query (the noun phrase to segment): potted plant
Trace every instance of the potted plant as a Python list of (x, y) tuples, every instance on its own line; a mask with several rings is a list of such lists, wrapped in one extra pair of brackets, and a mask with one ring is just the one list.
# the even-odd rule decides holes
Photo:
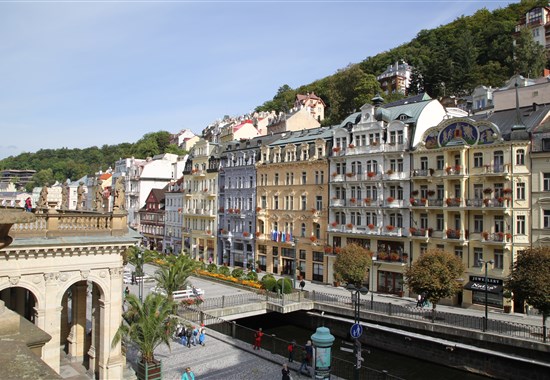
[(489, 233), (487, 231), (483, 231), (485, 232), (482, 232), (482, 236), (484, 240), (487, 240), (489, 236)]
[(257, 207), (256, 210), (258, 212), (259, 212), (263, 209), (261, 207)]
[(378, 253), (377, 259), (380, 260), (384, 261), (388, 259), (389, 255), (385, 252), (382, 251)]
[(394, 252), (393, 251), (390, 255), (390, 260), (396, 262), (394, 261), (399, 261), (400, 258), (398, 253)]
[(433, 190), (428, 190), (427, 193), (428, 197), (429, 195), (430, 197), (435, 195), (435, 191)]
[(248, 233), (250, 232), (244, 231), (242, 235), (244, 236), (242, 237), (247, 237), (251, 234)]
[(162, 379), (162, 362), (154, 357), (154, 350), (163, 343), (169, 347), (174, 328), (176, 324), (171, 315), (176, 304), (167, 298), (159, 294), (151, 293), (141, 302), (137, 296), (133, 294), (129, 294), (125, 299), (128, 306), (127, 310), (123, 315), (124, 320), (117, 331), (112, 342), (113, 347), (123, 340), (131, 340), (137, 347), (141, 355), (138, 361), (137, 378), (141, 380), (150, 379)]
[(427, 200), (426, 198), (421, 198), (420, 202), (424, 205), (426, 204)]
[(482, 200), (484, 201), (483, 202), (486, 207), (489, 205), (490, 201), (490, 199), (486, 198)]
[(376, 173), (372, 171), (368, 171), (370, 172), (367, 172), (367, 176), (368, 178), (372, 178), (376, 176)]
[(318, 241), (317, 240), (316, 236), (310, 236), (310, 241), (314, 243), (314, 242)]
[(353, 224), (349, 223), (347, 225), (346, 223), (346, 227), (349, 229), (352, 229), (353, 228)]
[(351, 143), (347, 146), (351, 149), (355, 148), (355, 145)]
[(493, 191), (493, 189), (491, 188), (485, 188), (483, 191), (484, 194), (491, 194)]
[(333, 285), (336, 287), (338, 287), (340, 286), (341, 276), (338, 272), (335, 272), (334, 275)]
[(448, 174), (452, 171), (452, 167), (451, 166), (447, 166), (445, 169), (446, 173)]
[(354, 173), (353, 172), (350, 172), (346, 173), (346, 175), (349, 179), (350, 178), (354, 176)]
[(332, 223), (331, 221), (331, 226), (334, 227), (335, 227), (339, 224), (335, 221), (333, 221)]
[(419, 191), (417, 190), (413, 190), (412, 192), (411, 190), (411, 195), (413, 196), (417, 196), (419, 193)]
[(372, 198), (367, 197), (365, 199), (364, 197), (364, 202), (368, 205), (370, 205), (372, 200), (370, 199)]
[(256, 237), (260, 237), (261, 236), (261, 232), (259, 231), (258, 231), (255, 233)]
[(409, 227), (409, 231), (412, 235), (413, 234), (417, 232), (417, 229), (413, 227), (411, 227), (410, 229)]
[(375, 228), (375, 225), (371, 223), (369, 223), (368, 226), (369, 229), (371, 230)]
[(412, 198), (412, 196), (409, 200), (410, 204), (414, 206), (416, 202), (415, 198)]
[(387, 199), (387, 202), (390, 203), (394, 202), (395, 198), (391, 196), (390, 195)]
[(328, 254), (331, 254), (333, 251), (332, 247), (328, 246), (327, 245), (324, 249), (324, 252)]
[(394, 174), (394, 170), (392, 169), (388, 169), (386, 172), (386, 174), (390, 175)]
[(387, 224), (386, 229), (391, 232), (392, 231), (396, 228), (392, 225), (388, 225)]
[(333, 152), (337, 153), (340, 152), (340, 147), (337, 146), (333, 148)]
[(351, 203), (355, 203), (356, 202), (356, 198), (354, 197), (353, 196), (350, 200)]

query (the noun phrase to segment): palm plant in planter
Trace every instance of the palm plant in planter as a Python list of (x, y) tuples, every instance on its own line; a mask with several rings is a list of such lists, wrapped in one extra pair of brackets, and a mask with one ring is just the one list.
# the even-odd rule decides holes
[(160, 361), (155, 359), (154, 354), (155, 349), (162, 344), (166, 344), (169, 348), (171, 338), (175, 324), (171, 319), (171, 316), (175, 303), (162, 295), (150, 293), (142, 303), (134, 294), (130, 294), (125, 298), (128, 305), (128, 309), (123, 315), (124, 320), (113, 339), (112, 344), (114, 346), (124, 339), (132, 341), (137, 347), (141, 354), (141, 358), (138, 362), (137, 375), (138, 379), (162, 379), (162, 366)]

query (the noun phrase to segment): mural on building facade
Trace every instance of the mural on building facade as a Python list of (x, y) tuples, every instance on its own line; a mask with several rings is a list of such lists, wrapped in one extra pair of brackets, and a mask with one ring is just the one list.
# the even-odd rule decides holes
[(447, 146), (449, 144), (458, 142), (469, 145), (483, 145), (495, 143), (500, 135), (500, 131), (496, 125), (487, 121), (480, 121), (476, 122), (470, 119), (462, 118), (458, 119), (453, 119), (444, 121), (437, 126), (426, 131), (423, 138), (426, 149), (435, 149)]

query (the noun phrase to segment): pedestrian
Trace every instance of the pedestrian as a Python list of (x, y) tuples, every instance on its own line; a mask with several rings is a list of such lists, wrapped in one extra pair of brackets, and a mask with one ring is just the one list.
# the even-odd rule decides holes
[(134, 285), (136, 284), (136, 275), (134, 271), (133, 271), (131, 275), (131, 284)]
[(290, 374), (290, 370), (289, 370), (287, 365), (285, 362), (283, 365), (282, 371), (281, 369), (282, 375), (282, 380), (291, 380)]
[(124, 293), (125, 295), (125, 299), (130, 293), (130, 291), (128, 286), (126, 286)]
[(28, 197), (25, 201), (25, 211), (27, 212), (31, 212), (32, 210), (32, 201), (30, 197)]
[(199, 343), (201, 346), (205, 346), (205, 332), (204, 323), (199, 330)]
[(193, 329), (192, 331), (192, 326), (188, 326), (186, 329), (186, 333), (187, 347), (189, 348), (191, 347), (192, 339)]
[(304, 280), (302, 279), (299, 285), (300, 285), (301, 291), (303, 291), (306, 284)]
[(254, 336), (254, 340), (253, 347), (254, 350), (260, 350), (261, 348), (261, 342), (263, 335), (262, 328), (259, 328), (256, 332)]
[(287, 348), (288, 352), (288, 360), (289, 362), (293, 362), (294, 355), (294, 351), (296, 346), (296, 343), (294, 339), (292, 342), (290, 342)]
[(191, 371), (190, 367), (187, 367), (182, 375), (181, 380), (195, 380), (195, 376), (193, 372)]
[(188, 345), (187, 344), (186, 330), (185, 326), (181, 326), (180, 330), (177, 335), (179, 337), (181, 345), (184, 346)]
[(193, 337), (193, 343), (192, 341), (193, 346), (197, 345), (198, 344), (199, 328), (195, 326), (193, 329), (192, 335)]
[(302, 359), (301, 364), (298, 371), (300, 375), (301, 374), (304, 374), (304, 370), (308, 371), (307, 372), (307, 376), (310, 376), (310, 372), (308, 367), (310, 363), (310, 358), (307, 350), (305, 346), (302, 352)]
[(417, 295), (417, 300), (416, 307), (422, 307), (422, 295), (420, 294)]

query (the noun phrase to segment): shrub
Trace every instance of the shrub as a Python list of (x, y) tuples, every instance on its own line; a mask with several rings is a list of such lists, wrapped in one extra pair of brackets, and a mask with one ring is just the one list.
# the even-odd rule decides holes
[(206, 269), (208, 272), (213, 273), (218, 273), (218, 269), (216, 264), (212, 263), (210, 265), (209, 263)]
[(243, 275), (244, 272), (242, 268), (236, 268), (231, 272), (231, 276), (235, 278), (240, 279)]
[(246, 280), (253, 281), (257, 281), (258, 279), (258, 275), (257, 273), (253, 271), (249, 271), (246, 275), (245, 278)]
[(293, 288), (291, 280), (287, 278), (282, 278), (277, 281), (277, 287), (281, 292), (282, 293), (287, 294), (292, 293), (292, 288)]
[(230, 274), (230, 269), (228, 267), (224, 266), (223, 266), (219, 268), (218, 269), (218, 273), (223, 274), (221, 275), (229, 276)]
[(265, 289), (269, 291), (276, 291), (277, 287), (277, 282), (275, 278), (271, 275), (265, 275), (262, 279), (261, 281), (264, 288)]
[(203, 261), (201, 261), (198, 267), (198, 269), (205, 270), (206, 270), (207, 266), (207, 264)]

